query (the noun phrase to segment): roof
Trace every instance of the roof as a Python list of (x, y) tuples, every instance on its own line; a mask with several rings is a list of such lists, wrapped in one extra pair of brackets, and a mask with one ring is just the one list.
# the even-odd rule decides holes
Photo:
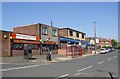
[(59, 28), (49, 25), (40, 23), (39, 24), (43, 25), (54, 28), (59, 29)]
[(105, 38), (99, 38), (99, 41), (106, 42), (112, 41)]
[(12, 31), (0, 30), (2, 32), (12, 32)]
[[(38, 25), (36, 24), (44, 25), (50, 27), (51, 27), (51, 25), (49, 25), (41, 23), (33, 23), (35, 24), (30, 24), (18, 26), (14, 27), (15, 28), (22, 27), (26, 27), (32, 25)], [(52, 28), (54, 28), (59, 29), (57, 27), (53, 27), (52, 25)]]
[(87, 34), (82, 32), (81, 32), (77, 30), (69, 28), (59, 28), (59, 30), (65, 29), (72, 30), (83, 34)]

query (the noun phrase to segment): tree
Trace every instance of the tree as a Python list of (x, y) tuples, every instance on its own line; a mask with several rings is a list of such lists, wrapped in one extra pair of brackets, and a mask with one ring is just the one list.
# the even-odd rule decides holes
[(113, 39), (111, 40), (112, 46), (117, 46), (117, 41)]

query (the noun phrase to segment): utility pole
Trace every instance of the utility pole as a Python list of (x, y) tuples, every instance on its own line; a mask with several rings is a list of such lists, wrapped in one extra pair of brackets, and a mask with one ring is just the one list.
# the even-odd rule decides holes
[(94, 21), (94, 37), (95, 49), (95, 55), (96, 53), (96, 21)]
[(53, 22), (51, 20), (51, 28), (53, 26)]

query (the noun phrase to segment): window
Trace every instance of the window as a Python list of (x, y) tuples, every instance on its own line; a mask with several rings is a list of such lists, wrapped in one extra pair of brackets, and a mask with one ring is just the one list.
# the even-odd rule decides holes
[(42, 34), (48, 35), (47, 34), (47, 27), (42, 27)]
[(12, 49), (15, 50), (22, 50), (23, 48), (23, 44), (19, 44), (15, 43), (12, 45)]
[(53, 29), (52, 31), (52, 35), (55, 36), (57, 36), (57, 30)]
[(35, 44), (33, 44), (32, 47), (32, 49), (39, 49), (39, 45)]
[(70, 32), (70, 36), (73, 36), (73, 32), (71, 30)]
[(79, 33), (76, 33), (76, 37), (79, 37)]
[(82, 34), (82, 38), (84, 39), (84, 34)]

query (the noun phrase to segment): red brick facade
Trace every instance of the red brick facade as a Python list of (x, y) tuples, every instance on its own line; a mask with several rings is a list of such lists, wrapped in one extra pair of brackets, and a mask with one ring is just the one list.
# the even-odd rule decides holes
[[(2, 39), (0, 42), (0, 48), (1, 52), (0, 50), (0, 56), (4, 57), (15, 56), (23, 56), (24, 54), (24, 53), (23, 49), (18, 50), (12, 49), (12, 45), (14, 44), (13, 40), (15, 39), (10, 39), (12, 35), (12, 32), (4, 31), (0, 31), (0, 36), (1, 34), (0, 39)], [(35, 50), (37, 49), (33, 49), (32, 52), (33, 55), (37, 55), (41, 53), (39, 49)], [(21, 44), (23, 44), (22, 41)]]
[(39, 24), (31, 24), (33, 25), (28, 25), (21, 27), (17, 27), (13, 28), (13, 32), (18, 33), (28, 34), (31, 35), (35, 35), (39, 36), (41, 31), (39, 26), (41, 25)]
[(99, 45), (100, 47), (107, 46), (111, 47), (112, 46), (111, 41), (111, 39), (101, 38), (99, 38)]
[(0, 56), (5, 56), (3, 57), (10, 56), (11, 50), (11, 44), (10, 40), (11, 32), (3, 31), (0, 30), (0, 35), (1, 33), (0, 39), (2, 39), (0, 42), (0, 48), (1, 52), (0, 50)]

